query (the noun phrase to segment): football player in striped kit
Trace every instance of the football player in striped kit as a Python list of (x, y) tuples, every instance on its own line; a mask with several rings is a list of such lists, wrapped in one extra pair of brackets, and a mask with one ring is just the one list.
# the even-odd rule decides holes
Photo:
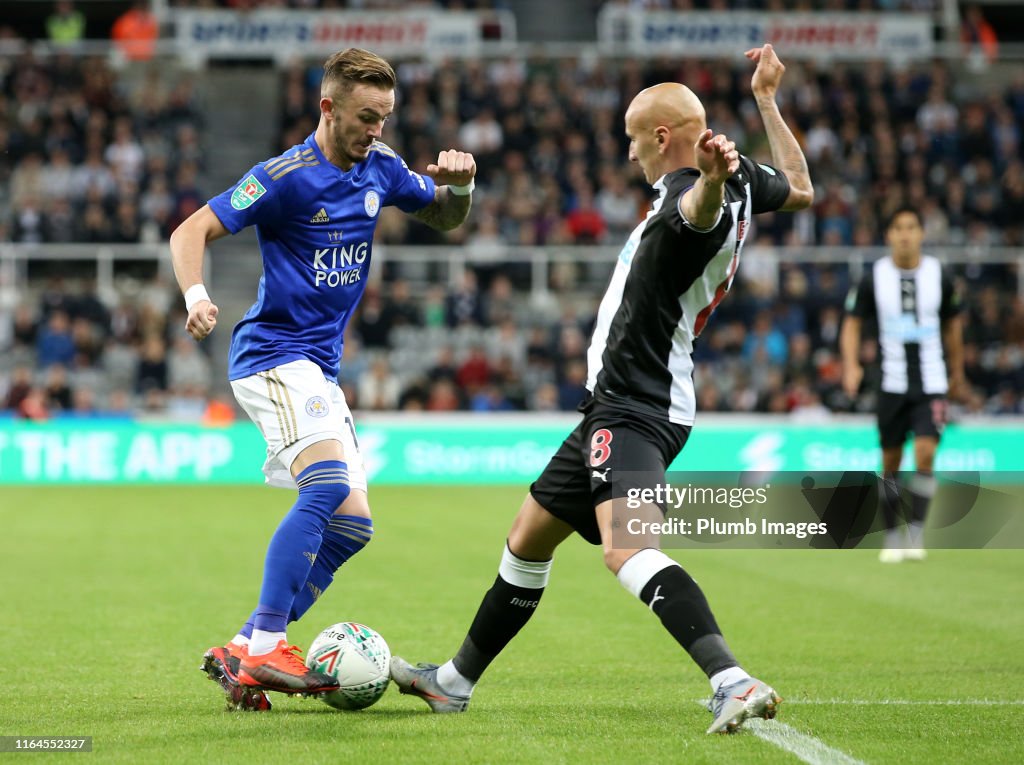
[(588, 357), (588, 397), (581, 407), (583, 418), (530, 489), (506, 539), (496, 581), (484, 597), (463, 644), (453, 658), (442, 665), (413, 665), (393, 656), (392, 677), (403, 692), (421, 696), (435, 712), (463, 712), (482, 673), (535, 612), (547, 583), (555, 548), (573, 532), (604, 549), (604, 562), (626, 590), (641, 600), (708, 677), (713, 688), (711, 733), (736, 730), (748, 717), (774, 717), (779, 694), (743, 670), (726, 643), (701, 588), (679, 564), (660, 551), (657, 536), (629, 537), (621, 533), (631, 512), (661, 519), (663, 510), (654, 504), (630, 511), (626, 501), (632, 491), (655, 490), (686, 441), (695, 418), (692, 344), (733, 282), (753, 215), (768, 211), (804, 209), (814, 201), (805, 158), (774, 101), (785, 68), (769, 44), (745, 53), (756, 64), (751, 87), (769, 139), (774, 166), (761, 165), (740, 154), (731, 140), (708, 129), (703, 105), (694, 93), (679, 83), (660, 83), (637, 94), (624, 116), (630, 158), (658, 193), (652, 208), (627, 239), (600, 307)]
[[(938, 443), (946, 421), (947, 397), (960, 398), (965, 392), (960, 298), (951, 279), (936, 257), (922, 254), (924, 231), (920, 213), (912, 207), (899, 207), (891, 217), (885, 233), (891, 253), (875, 262), (848, 296), (840, 338), (844, 391), (852, 399), (857, 396), (863, 377), (860, 355), (863, 321), (877, 321), (882, 375), (877, 407), (877, 418), (882, 454), (883, 482), (882, 505), (887, 534), (879, 558), (886, 563), (925, 559), (923, 532), (928, 508), (935, 491), (934, 462)], [(916, 470), (903, 488), (898, 479), (904, 446), (910, 433), (914, 438), (913, 447)], [(909, 494), (909, 516), (905, 527), (898, 520), (902, 494)]]

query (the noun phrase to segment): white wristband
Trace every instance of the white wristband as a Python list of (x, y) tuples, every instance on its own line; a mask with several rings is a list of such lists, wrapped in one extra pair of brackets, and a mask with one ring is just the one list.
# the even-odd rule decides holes
[(467, 196), (471, 194), (475, 188), (475, 179), (471, 179), (468, 185), (447, 185), (451, 193), (458, 196)]
[(211, 301), (205, 287), (202, 283), (190, 286), (185, 292), (184, 297), (187, 311), (191, 312), (193, 306), (202, 301)]

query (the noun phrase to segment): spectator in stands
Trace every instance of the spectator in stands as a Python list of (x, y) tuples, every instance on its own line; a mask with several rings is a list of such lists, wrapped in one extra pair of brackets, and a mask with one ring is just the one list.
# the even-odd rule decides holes
[(780, 365), (786, 362), (788, 351), (785, 337), (773, 324), (771, 315), (766, 311), (761, 311), (756, 316), (753, 323), (753, 327), (745, 342), (743, 350), (743, 357), (748, 363), (765, 362), (775, 365)]
[(383, 313), (386, 321), (391, 328), (400, 327), (422, 327), (424, 322), (419, 308), (412, 297), (408, 282), (401, 279), (396, 279), (389, 284)]
[(148, 61), (153, 57), (159, 32), (158, 22), (149, 7), (149, 3), (144, 0), (136, 0), (131, 7), (115, 20), (111, 32), (111, 38), (124, 57), (130, 61)]
[(516, 408), (506, 395), (503, 387), (497, 384), (489, 384), (478, 391), (470, 400), (469, 407), (470, 411), (487, 413), (512, 411)]
[(355, 328), (364, 346), (371, 349), (381, 349), (389, 347), (392, 327), (392, 317), (385, 309), (384, 303), (380, 295), (380, 287), (375, 284), (369, 284), (365, 290), (356, 323)]
[(426, 409), (432, 412), (452, 412), (461, 409), (461, 403), (457, 388), (451, 380), (439, 379), (431, 384)]
[(85, 18), (82, 13), (75, 9), (71, 0), (57, 0), (54, 12), (46, 20), (47, 35), (51, 42), (62, 45), (76, 44), (84, 38), (86, 25)]
[(455, 354), (453, 348), (449, 345), (443, 345), (437, 349), (435, 360), (433, 364), (427, 371), (426, 376), (431, 383), (441, 380), (455, 381), (458, 371), (458, 366), (455, 360)]
[(607, 225), (599, 209), (595, 206), (593, 192), (588, 183), (581, 183), (577, 192), (575, 205), (566, 217), (566, 225), (574, 243), (583, 245), (590, 244), (598, 244), (603, 241), (607, 232)]
[(25, 419), (39, 422), (44, 421), (49, 418), (50, 413), (47, 407), (47, 398), (44, 390), (36, 386), (31, 386), (14, 411), (15, 415)]
[(364, 374), (359, 382), (358, 395), (359, 407), (364, 410), (393, 410), (397, 408), (401, 387), (400, 381), (392, 372), (386, 356), (377, 356), (372, 362), (369, 372)]
[(464, 269), (459, 287), (449, 292), (446, 298), (445, 305), (446, 324), (451, 328), (467, 324), (479, 326), (484, 323), (482, 302), (475, 272), (470, 269)]
[(89, 388), (79, 388), (75, 387), (72, 392), (72, 406), (61, 414), (67, 416), (78, 418), (91, 418), (97, 416), (102, 413), (97, 403), (97, 398), (95, 392)]
[(68, 380), (67, 370), (62, 364), (53, 364), (47, 369), (45, 378), (44, 391), (48, 409), (52, 412), (69, 411), (72, 407), (72, 390)]
[(964, 47), (966, 55), (970, 58), (981, 57), (986, 63), (991, 63), (998, 58), (999, 50), (998, 37), (993, 27), (985, 18), (980, 8), (972, 4), (964, 8), (964, 14), (961, 27), (960, 37)]
[(58, 309), (51, 313), (45, 325), (39, 332), (36, 343), (37, 362), (40, 369), (46, 369), (55, 364), (66, 365), (71, 363), (75, 354), (75, 347), (68, 315), (64, 310)]
[(38, 331), (38, 321), (31, 305), (23, 302), (16, 305), (11, 320), (11, 340), (14, 349), (21, 348), (35, 348)]
[(346, 396), (346, 400), (350, 393), (357, 399), (357, 391), (359, 382), (365, 374), (369, 373), (370, 365), (370, 360), (367, 353), (363, 352), (363, 344), (357, 332), (349, 331), (346, 336), (343, 348), (342, 361), (338, 381)]
[(491, 381), (492, 373), (491, 366), (483, 347), (479, 345), (474, 345), (458, 368), (455, 379), (459, 386), (470, 397), (474, 396), (477, 392)]
[(565, 365), (562, 380), (558, 386), (558, 396), (559, 408), (563, 411), (574, 411), (586, 395), (587, 366), (583, 359), (572, 358)]
[(32, 368), (28, 366), (16, 366), (13, 371), (5, 396), (3, 409), (10, 411), (19, 411), (23, 401), (27, 398), (34, 386)]
[(142, 147), (136, 139), (130, 118), (120, 117), (115, 121), (113, 141), (106, 147), (104, 158), (108, 166), (112, 168), (115, 176), (120, 179), (125, 179), (138, 182), (142, 175), (145, 157)]
[(560, 410), (559, 393), (557, 386), (550, 382), (545, 382), (538, 386), (531, 389), (532, 393), (529, 402), (529, 407), (532, 411), (547, 412), (554, 412)]
[(167, 356), (167, 379), (169, 390), (173, 393), (180, 395), (193, 391), (204, 391), (209, 387), (213, 377), (209, 360), (189, 337), (180, 333), (174, 340), (173, 345)]
[[(168, 369), (165, 344), (161, 336), (157, 334), (148, 334), (143, 341), (141, 351), (136, 368), (134, 389), (137, 394), (145, 395), (153, 389), (162, 393), (168, 389)], [(163, 403), (162, 399), (150, 398), (148, 403), (154, 408), (162, 408)]]
[(526, 361), (526, 338), (510, 314), (499, 325), (488, 331), (487, 348), (490, 359), (494, 362), (504, 359), (518, 369), (523, 367)]

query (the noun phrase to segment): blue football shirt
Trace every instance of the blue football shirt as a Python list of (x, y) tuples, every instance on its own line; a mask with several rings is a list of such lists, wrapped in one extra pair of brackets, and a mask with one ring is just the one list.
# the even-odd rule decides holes
[(419, 210), (434, 200), (435, 185), (432, 179), (413, 172), (391, 148), (380, 142), (373, 143), (367, 158), (346, 172), (327, 160), (311, 134), (302, 145), (295, 146), (280, 156), (254, 166), (236, 186), (211, 199), (208, 205), (232, 234), (255, 224), (263, 265), (256, 302), (234, 328), (229, 357), (229, 380), (239, 379), (302, 358), (316, 363), (331, 380), (338, 376), (344, 331), (363, 294), (371, 261), (372, 243), (380, 209), (391, 204), (408, 213)]

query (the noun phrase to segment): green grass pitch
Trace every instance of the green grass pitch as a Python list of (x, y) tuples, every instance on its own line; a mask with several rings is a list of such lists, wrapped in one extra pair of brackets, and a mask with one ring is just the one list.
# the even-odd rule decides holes
[[(703, 735), (711, 717), (696, 701), (708, 695), (707, 682), (644, 606), (631, 598), (603, 568), (600, 552), (574, 537), (559, 550), (544, 601), (530, 624), (490, 669), (465, 715), (433, 716), (422, 702), (390, 690), (372, 709), (346, 714), (315, 701), (275, 697), (275, 711), (262, 715), (225, 712), (218, 687), (197, 670), (204, 649), (230, 638), (256, 600), (266, 541), (290, 500), (289, 493), (260, 487), (66, 487), (54, 488), (2, 487), (0, 491), (0, 596), (4, 645), (0, 693), (0, 735), (92, 735), (94, 750), (82, 762), (598, 763), (794, 763), (797, 757), (747, 730), (732, 737)], [(925, 564), (880, 565), (875, 552), (696, 551), (678, 555), (706, 591), (724, 632), (745, 668), (774, 685), (785, 698), (778, 721), (831, 747), (810, 761), (879, 763), (1024, 762), (1024, 551), (935, 551)], [(446, 659), (457, 647), (484, 591), (493, 580), (504, 536), (524, 491), (512, 488), (379, 488), (370, 491), (377, 535), (289, 636), (303, 647), (330, 622), (359, 620), (382, 632), (394, 652), (414, 661)], [(67, 754), (35, 754), (35, 761)]]

